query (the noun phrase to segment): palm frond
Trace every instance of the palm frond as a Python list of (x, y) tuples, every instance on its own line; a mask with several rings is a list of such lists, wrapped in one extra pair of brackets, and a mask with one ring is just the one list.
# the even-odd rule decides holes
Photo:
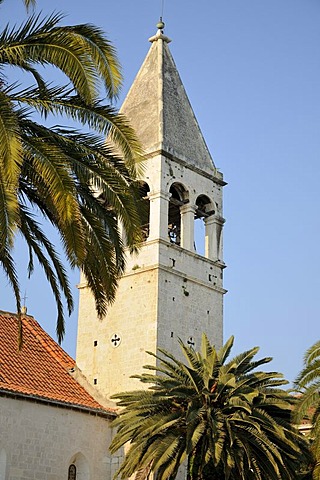
[(27, 58), (29, 64), (35, 63), (45, 65), (50, 64), (60, 69), (71, 81), (75, 89), (88, 104), (93, 101), (99, 96), (99, 84), (102, 79), (109, 98), (117, 94), (121, 81), (120, 67), (116, 57), (114, 49), (101, 30), (91, 25), (63, 26), (57, 26), (62, 18), (62, 14), (53, 14), (42, 19), (39, 15), (31, 15), (19, 29), (14, 30), (7, 27), (0, 37), (0, 43), (5, 46), (1, 49), (0, 56), (1, 63), (22, 66)]
[[(19, 231), (26, 241), (29, 254), (27, 269), (30, 275), (34, 268), (34, 257), (38, 259), (44, 270), (56, 300), (58, 312), (58, 338), (63, 338), (64, 318), (61, 295), (66, 298), (69, 314), (73, 306), (65, 271), (49, 239), (45, 236), (39, 221), (41, 217), (50, 222), (59, 235), (69, 266), (81, 268), (94, 295), (98, 316), (104, 316), (108, 306), (114, 299), (119, 276), (124, 272), (124, 246), (120, 236), (118, 221), (122, 224), (130, 251), (137, 251), (142, 238), (138, 196), (135, 182), (142, 169), (143, 152), (135, 133), (124, 117), (100, 99), (101, 87), (105, 89), (107, 99), (112, 101), (118, 94), (122, 78), (119, 64), (114, 47), (99, 28), (92, 25), (60, 26), (63, 15), (55, 13), (47, 17), (32, 13), (20, 27), (7, 25), (0, 34), (0, 67), (16, 67), (31, 78), (31, 85), (23, 88), (16, 84), (10, 85), (3, 81), (0, 86), (0, 249), (3, 256), (2, 265), (16, 291), (17, 302), (20, 302), (14, 262), (10, 255), (15, 239), (15, 234)], [(53, 115), (66, 117), (91, 132), (83, 133), (71, 128), (45, 126), (35, 122), (33, 116), (38, 112), (47, 122)], [(38, 67), (49, 65), (57, 68), (67, 76), (67, 85), (52, 85), (45, 80), (46, 69), (40, 75)], [(24, 0), (27, 7), (34, 4), (34, 0)], [(24, 226), (21, 217), (28, 219)]]
[(5, 247), (0, 250), (0, 263), (5, 273), (14, 292), (15, 297), (16, 301), (16, 305), (17, 313), (21, 313), (21, 295), (18, 278), (15, 263), (13, 258), (8, 247)]
[(30, 248), (32, 249), (38, 260), (40, 265), (43, 269), (52, 291), (55, 298), (57, 309), (57, 314), (56, 331), (59, 343), (62, 341), (65, 330), (64, 314), (63, 305), (60, 292), (59, 277), (57, 277), (55, 269), (51, 265), (42, 249), (41, 250), (40, 243), (44, 246), (48, 255), (55, 260), (55, 266), (59, 265), (59, 276), (63, 275), (63, 282), (62, 286), (67, 296), (69, 306), (69, 310), (72, 309), (73, 305), (71, 293), (69, 288), (63, 268), (53, 247), (39, 227), (24, 209), (21, 212), (22, 223), (20, 230)]

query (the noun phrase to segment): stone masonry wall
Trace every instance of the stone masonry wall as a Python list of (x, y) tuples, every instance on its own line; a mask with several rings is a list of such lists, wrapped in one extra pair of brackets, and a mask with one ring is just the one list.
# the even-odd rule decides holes
[[(109, 309), (107, 316), (101, 322), (97, 319), (90, 295), (87, 289), (82, 289), (80, 297), (79, 321), (77, 347), (77, 365), (91, 384), (95, 385), (99, 392), (107, 396), (131, 389), (138, 388), (138, 380), (130, 379), (130, 375), (141, 373), (143, 364), (150, 363), (150, 357), (146, 354), (146, 350), (155, 351), (156, 346), (157, 324), (157, 279), (156, 270), (152, 268), (146, 271), (141, 264), (130, 270), (121, 280), (117, 294), (117, 300)], [(84, 309), (80, 306), (84, 304)]]
[(0, 397), (0, 421), (1, 427), (0, 448), (2, 459), (0, 473), (0, 480), (67, 480), (69, 464), (74, 463), (77, 468), (77, 480), (111, 480), (113, 474), (119, 466), (122, 457), (115, 456), (111, 459), (108, 449), (111, 439), (112, 431), (109, 426), (110, 421), (104, 418), (64, 408), (12, 398)]

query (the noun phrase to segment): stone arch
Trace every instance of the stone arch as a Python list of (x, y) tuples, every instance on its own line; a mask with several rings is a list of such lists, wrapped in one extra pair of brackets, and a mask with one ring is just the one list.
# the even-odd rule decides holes
[(68, 469), (68, 479), (70, 472), (75, 472), (75, 478), (70, 477), (72, 478), (69, 480), (90, 480), (90, 470), (89, 463), (86, 457), (80, 452), (79, 452), (74, 455), (71, 458), (69, 462)]
[(7, 458), (6, 451), (2, 448), (0, 451), (0, 480), (5, 480), (6, 478), (6, 474)]
[(150, 188), (147, 182), (140, 180), (142, 181), (138, 181), (138, 189), (140, 201), (140, 210), (141, 224), (143, 240), (145, 241), (149, 237), (150, 229), (150, 203), (149, 198)]
[(194, 215), (198, 218), (205, 218), (215, 213), (215, 206), (211, 199), (206, 195), (202, 194), (197, 197), (197, 198), (195, 203), (197, 207), (196, 215)]
[(196, 199), (195, 203), (196, 209), (194, 218), (195, 220), (195, 251), (201, 255), (208, 257), (208, 242), (210, 241), (208, 231), (206, 227), (206, 219), (215, 214), (215, 204), (208, 196), (204, 194), (200, 194)]
[(180, 246), (181, 244), (181, 207), (189, 202), (189, 192), (182, 183), (174, 182), (170, 187), (169, 191), (170, 195), (169, 203), (168, 216), (168, 235), (170, 242)]

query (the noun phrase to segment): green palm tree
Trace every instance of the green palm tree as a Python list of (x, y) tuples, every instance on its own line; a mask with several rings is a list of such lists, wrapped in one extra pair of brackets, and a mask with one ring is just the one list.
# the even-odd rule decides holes
[(320, 477), (320, 341), (318, 341), (308, 349), (304, 357), (304, 366), (301, 372), (295, 381), (295, 386), (300, 394), (294, 413), (294, 419), (297, 424), (301, 423), (303, 419), (309, 419), (312, 425), (312, 428), (310, 433), (311, 445), (311, 450), (314, 457), (313, 479), (318, 480)]
[[(66, 271), (52, 242), (43, 228), (42, 219), (48, 220), (60, 236), (66, 258), (72, 268), (81, 268), (94, 295), (98, 316), (104, 316), (108, 305), (114, 299), (118, 278), (123, 273), (125, 262), (124, 247), (118, 228), (118, 220), (123, 224), (127, 244), (130, 249), (136, 249), (141, 238), (138, 206), (135, 183), (142, 157), (141, 146), (126, 119), (111, 106), (101, 100), (101, 91), (110, 101), (117, 96), (121, 83), (120, 67), (113, 47), (99, 28), (91, 25), (60, 26), (61, 15), (55, 14), (43, 19), (33, 13), (20, 28), (5, 27), (0, 37), (0, 263), (14, 291), (18, 313), (21, 309), (21, 297), (16, 267), (12, 251), (18, 233), (25, 239), (29, 252), (28, 272), (32, 274), (35, 257), (43, 268), (57, 303), (57, 334), (60, 342), (64, 333), (64, 297), (70, 314), (74, 307)], [(25, 74), (28, 83), (26, 87), (10, 84), (5, 73), (6, 66), (17, 68)], [(52, 72), (47, 66), (57, 67), (67, 78), (67, 85), (53, 85), (44, 79), (44, 74)], [(70, 119), (78, 127), (51, 126), (57, 116)], [(26, 6), (33, 5), (33, 1), (25, 0)]]
[(298, 474), (308, 462), (308, 447), (305, 439), (290, 422), (291, 409), (295, 399), (279, 387), (287, 383), (280, 373), (257, 371), (257, 367), (267, 364), (271, 358), (253, 360), (259, 348), (254, 348), (239, 355), (232, 359), (228, 359), (233, 343), (232, 336), (218, 352), (204, 334), (200, 353), (180, 342), (182, 352), (185, 358), (186, 364), (164, 350), (160, 350), (161, 356), (154, 355), (158, 365), (143, 367), (157, 373), (146, 373), (135, 376), (149, 389), (123, 393), (116, 395), (120, 409), (119, 416), (113, 424), (118, 429), (110, 448), (112, 454), (129, 442), (129, 449), (117, 474), (124, 479), (138, 472), (140, 477), (154, 471), (158, 480), (174, 479), (181, 465), (187, 465), (187, 478), (192, 480), (199, 479), (265, 480), (298, 478)]

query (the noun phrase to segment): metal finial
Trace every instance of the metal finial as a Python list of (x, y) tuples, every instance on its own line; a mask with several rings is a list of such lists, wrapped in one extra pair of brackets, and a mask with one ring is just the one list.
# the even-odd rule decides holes
[(162, 15), (160, 18), (160, 21), (156, 24), (158, 25), (156, 25), (159, 30), (163, 30), (165, 26), (165, 24), (162, 19)]

